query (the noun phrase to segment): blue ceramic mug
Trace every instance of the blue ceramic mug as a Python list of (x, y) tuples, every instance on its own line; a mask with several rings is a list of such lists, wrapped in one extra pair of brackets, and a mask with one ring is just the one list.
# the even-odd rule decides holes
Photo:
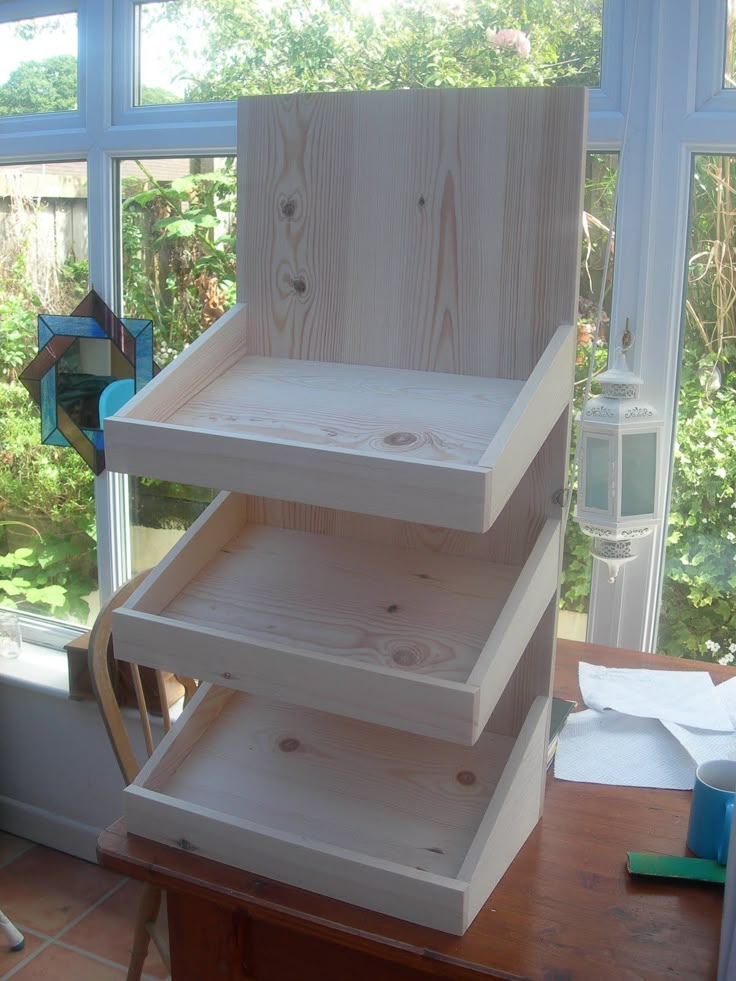
[(736, 760), (712, 760), (698, 766), (695, 777), (688, 830), (687, 843), (691, 851), (700, 858), (717, 860), (721, 865), (725, 865), (728, 857), (730, 835), (736, 797)]

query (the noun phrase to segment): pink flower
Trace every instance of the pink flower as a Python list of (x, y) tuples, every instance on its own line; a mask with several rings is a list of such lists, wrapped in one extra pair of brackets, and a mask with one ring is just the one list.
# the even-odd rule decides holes
[(529, 37), (521, 30), (508, 28), (498, 31), (494, 31), (489, 28), (486, 31), (486, 38), (488, 42), (498, 49), (503, 48), (515, 48), (518, 55), (524, 58), (528, 58), (531, 51), (531, 45)]

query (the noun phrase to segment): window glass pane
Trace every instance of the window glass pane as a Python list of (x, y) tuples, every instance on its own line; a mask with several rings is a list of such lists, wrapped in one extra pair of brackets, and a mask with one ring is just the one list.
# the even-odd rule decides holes
[(0, 49), (4, 53), (0, 65), (0, 116), (66, 111), (76, 109), (78, 104), (77, 59), (78, 42), (76, 12), (0, 24)]
[(609, 508), (609, 440), (595, 437), (588, 437), (585, 441), (585, 447), (584, 458), (581, 466), (585, 468), (586, 479), (585, 494), (585, 506), (607, 512)]
[(595, 87), (600, 83), (602, 0), (512, 0), (502, 5), (492, 0), (322, 0), (277, 0), (273, 3), (242, 3), (237, 0), (211, 0), (206, 6), (196, 0), (173, 0), (138, 4), (139, 79), (137, 103), (142, 105), (179, 101), (233, 100), (241, 95), (305, 91), (329, 91), (442, 86), (452, 87), (575, 84)]
[(726, 40), (724, 74), (724, 87), (736, 87), (736, 0), (728, 0), (727, 7), (727, 17)]
[[(618, 154), (587, 153), (578, 316), (578, 341), (576, 363), (574, 417), (581, 411), (595, 326), (595, 322), (604, 271), (605, 254), (609, 231), (613, 194), (617, 176)], [(592, 540), (584, 534), (570, 516), (566, 529), (562, 575), (561, 608), (558, 631), (560, 636), (581, 640), (585, 639), (591, 582), (592, 561), (590, 549)], [(608, 266), (605, 283), (601, 335), (596, 353), (595, 373), (605, 370), (607, 358), (607, 342), (614, 264), (612, 256)], [(573, 454), (577, 429), (576, 422), (573, 427)]]
[[(219, 317), (235, 302), (235, 241), (236, 172), (233, 158), (181, 158), (161, 160), (130, 160), (121, 162), (124, 315), (150, 318), (154, 324), (155, 360), (162, 368)], [(145, 478), (130, 478), (132, 564), (136, 572), (158, 562), (213, 498), (214, 491)]]
[(622, 436), (622, 481), (621, 516), (646, 515), (653, 514), (655, 502), (656, 462), (656, 432), (631, 434)]
[(733, 662), (736, 648), (736, 384), (736, 157), (697, 155), (694, 162), (687, 289), (676, 442), (658, 642), (660, 649), (672, 655)]
[(37, 351), (37, 313), (70, 314), (88, 290), (86, 166), (82, 162), (0, 167), (0, 513), (0, 605), (86, 624), (96, 608), (96, 562), (93, 475), (72, 447), (41, 445), (39, 413), (18, 376)]

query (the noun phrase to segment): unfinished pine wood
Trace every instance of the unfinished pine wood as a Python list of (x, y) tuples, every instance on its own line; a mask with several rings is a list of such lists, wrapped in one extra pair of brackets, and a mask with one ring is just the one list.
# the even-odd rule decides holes
[(570, 399), (575, 329), (560, 327), (528, 382), (428, 372), (247, 356), (233, 360), (229, 344), (224, 344), (220, 369), (208, 384), (193, 385), (185, 370), (180, 383), (176, 370), (152, 391), (149, 420), (144, 395), (108, 428), (108, 456), (111, 466), (121, 470), (295, 500), (480, 532), (487, 530), (505, 504)]
[(186, 427), (335, 448), (372, 454), (476, 465), (523, 387), (520, 382), (446, 374), (339, 364), (245, 356), (177, 411), (170, 413), (165, 421)]
[(239, 300), (248, 304), (248, 350), (250, 354), (521, 379), (528, 378), (559, 323), (574, 323), (577, 290), (586, 104), (585, 91), (559, 88), (542, 90), (403, 91), (245, 98), (238, 105), (239, 174), (238, 273)]
[(357, 540), (351, 537), (260, 524), (247, 519), (249, 498), (222, 493), (124, 607), (114, 613), (117, 657), (139, 663), (170, 667), (224, 685), (414, 732), (469, 744), (477, 740), (557, 587), (560, 521), (547, 521), (523, 569), (478, 558)]
[[(461, 934), (540, 815), (561, 542), (559, 493), (565, 483), (575, 338), (575, 323), (584, 151), (585, 93), (563, 89), (296, 96), (243, 99), (239, 111), (238, 310), (162, 375), (109, 425), (108, 460), (115, 469), (241, 491), (221, 497), (115, 617), (116, 650), (124, 658), (218, 681), (229, 690), (201, 695), (196, 712), (129, 793), (129, 814), (143, 834), (340, 898)], [(442, 767), (466, 753), (453, 782)], [(479, 752), (493, 773), (473, 765)]]
[[(517, 401), (511, 415), (524, 429), (518, 439), (507, 423), (485, 429), (484, 411), (457, 414), (441, 390), (428, 395), (418, 416), (416, 398), (365, 397), (375, 383), (357, 384), (347, 405), (309, 362), (324, 362), (330, 380), (338, 364), (354, 366), (363, 380), (366, 365), (527, 383), (559, 324), (575, 323), (584, 151), (585, 91), (554, 89), (326, 94), (244, 98), (239, 111), (238, 289), (241, 308), (224, 334), (216, 327), (156, 380), (149, 414), (144, 394), (106, 426), (107, 458), (112, 469), (346, 509), (475, 532), (488, 530), (569, 399), (570, 362), (559, 372), (557, 391), (530, 411)], [(263, 386), (252, 377), (255, 358), (304, 361), (316, 387), (283, 380)], [(533, 493), (526, 503), (528, 514), (550, 513), (546, 503)], [(296, 399), (274, 400), (278, 388)], [(489, 459), (499, 465), (491, 481)], [(279, 365), (278, 374), (301, 369)]]
[[(548, 700), (540, 699), (518, 741), (486, 732), (475, 747), (464, 748), (206, 685), (186, 711), (179, 728), (164, 741), (125, 796), (129, 831), (255, 872), (420, 923), (461, 934), (471, 921), (469, 898), (480, 834), (508, 864), (513, 857), (505, 837), (494, 837), (495, 826), (511, 800), (517, 820), (538, 819), (538, 802), (519, 793), (514, 768), (508, 767), (512, 753), (543, 757), (542, 747), (530, 747)], [(493, 804), (497, 786), (502, 788), (501, 803)]]

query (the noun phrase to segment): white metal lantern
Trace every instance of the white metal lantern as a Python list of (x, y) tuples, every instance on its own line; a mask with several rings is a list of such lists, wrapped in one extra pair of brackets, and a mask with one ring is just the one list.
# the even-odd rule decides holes
[(573, 517), (583, 532), (593, 538), (592, 555), (607, 564), (611, 583), (616, 579), (620, 567), (636, 558), (631, 551), (631, 542), (651, 534), (659, 518), (658, 507), (659, 496), (657, 461), (662, 424), (652, 406), (638, 399), (642, 379), (629, 371), (622, 354), (617, 365), (598, 376), (604, 394), (586, 400), (580, 419), (579, 474), (577, 504)]

